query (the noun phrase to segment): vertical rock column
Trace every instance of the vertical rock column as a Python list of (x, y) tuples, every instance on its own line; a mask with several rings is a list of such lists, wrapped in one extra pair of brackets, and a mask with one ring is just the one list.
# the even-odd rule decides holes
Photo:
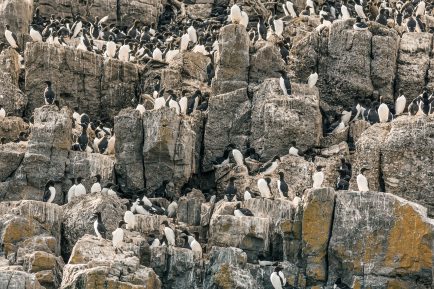
[(114, 128), (116, 139), (115, 145), (116, 159), (116, 163), (115, 168), (119, 185), (123, 192), (132, 192), (143, 189), (145, 185), (143, 160), (143, 156), (142, 152), (143, 148), (143, 129), (142, 118), (139, 111), (132, 109), (123, 109), (114, 120)]
[(203, 166), (205, 171), (212, 169), (211, 163), (215, 158), (222, 153), (226, 145), (232, 142), (240, 146), (244, 145), (250, 130), (250, 102), (247, 94), (248, 78), (249, 56), (249, 40), (248, 33), (242, 25), (227, 25), (221, 29), (218, 54), (216, 58), (216, 74), (212, 85), (213, 95), (209, 101), (209, 106), (208, 119), (205, 130), (205, 153)]

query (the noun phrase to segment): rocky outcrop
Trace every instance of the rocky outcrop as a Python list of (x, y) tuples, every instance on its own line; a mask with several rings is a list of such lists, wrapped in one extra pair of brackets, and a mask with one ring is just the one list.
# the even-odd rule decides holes
[[(4, 202), (0, 203), (0, 241), (3, 246), (5, 256), (8, 260), (9, 265), (17, 266), (21, 266), (23, 273), (21, 277), (22, 280), (31, 279), (25, 284), (33, 284), (37, 286), (40, 284), (46, 288), (58, 288), (62, 279), (63, 261), (60, 255), (61, 232), (62, 212), (60, 207), (54, 204), (48, 204), (40, 202), (30, 201), (23, 201), (19, 202)], [(8, 276), (7, 271), (3, 271), (0, 265), (0, 276)], [(15, 288), (29, 288), (18, 284), (17, 283)], [(33, 273), (33, 276), (24, 274), (24, 272)], [(0, 286), (2, 283), (2, 278), (0, 277)], [(10, 289), (10, 285), (5, 287)]]
[(4, 118), (0, 118), (0, 135), (5, 138), (5, 142), (11, 142), (17, 140), (21, 132), (27, 132), (29, 129), (29, 125), (20, 118), (18, 117), (6, 117)]
[(5, 110), (8, 116), (22, 116), (27, 103), (27, 98), (18, 87), (13, 84), (13, 80), (10, 74), (0, 72), (0, 82), (2, 85), (0, 88), (0, 103)]
[(278, 82), (278, 78), (275, 79), (267, 79), (253, 91), (253, 95), (251, 122), (251, 145), (260, 153), (262, 160), (269, 160), (275, 155), (284, 155), (288, 153), (292, 141), (297, 141), (297, 147), (303, 151), (311, 147), (318, 145), (322, 134), (321, 119), (321, 115), (319, 109), (319, 98), (316, 88), (311, 89), (306, 85), (292, 83), (292, 94), (290, 97), (283, 95)]
[(93, 236), (86, 235), (77, 241), (72, 252), (68, 263), (65, 267), (65, 275), (60, 288), (70, 289), (77, 288), (99, 288), (101, 287), (114, 289), (118, 288), (133, 289), (145, 288), (154, 289), (161, 289), (161, 283), (158, 277), (152, 269), (142, 266), (138, 257), (134, 255), (132, 251), (122, 250), (115, 250), (107, 240), (98, 240), (98, 238)]
[[(5, 0), (1, 2), (0, 11), (0, 18), (4, 20), (0, 24), (0, 31), (4, 32), (6, 23), (10, 25), (11, 31), (13, 31), (17, 34), (18, 42), (18, 46), (24, 51), (24, 42), (22, 36), (28, 33), (28, 28), (31, 22), (32, 18), (33, 9), (34, 9), (33, 1), (11, 0)], [(0, 33), (0, 40), (5, 43), (4, 33)]]
[(285, 63), (283, 60), (278, 47), (269, 43), (262, 47), (257, 50), (255, 54), (251, 56), (250, 62), (249, 79), (249, 83), (259, 83), (269, 78), (280, 78), (279, 70), (285, 70)]
[(66, 105), (70, 107), (79, 107), (80, 111), (88, 113), (91, 118), (99, 118), (103, 120), (111, 120), (117, 113), (121, 109), (131, 105), (131, 100), (135, 98), (136, 88), (139, 84), (139, 66), (132, 63), (106, 59), (100, 55), (67, 47), (60, 47), (43, 43), (28, 43), (25, 55), (26, 61), (26, 93), (28, 97), (28, 104), (26, 110), (26, 115), (44, 103), (43, 94), (45, 87), (44, 81), (50, 80), (61, 106)]
[(232, 24), (223, 27), (220, 32), (218, 54), (215, 63), (216, 68), (212, 86), (214, 94), (217, 95), (223, 94), (243, 88), (247, 87), (248, 78), (249, 56), (249, 46), (250, 42), (248, 34), (245, 28), (242, 25)]
[(26, 149), (26, 144), (22, 144), (8, 143), (10, 144), (0, 145), (0, 158), (2, 161), (0, 164), (0, 182), (6, 181), (14, 173), (21, 163), (23, 159)]
[(19, 53), (15, 50), (10, 48), (6, 49), (4, 49), (0, 54), (0, 68), (2, 72), (7, 74), (11, 77), (12, 84), (18, 87), (19, 83), (19, 78), (21, 66)]
[(50, 179), (56, 181), (61, 181), (64, 177), (65, 169), (68, 158), (68, 151), (71, 146), (71, 128), (72, 122), (70, 112), (66, 106), (60, 110), (55, 106), (48, 106), (35, 109), (34, 116), (34, 123), (32, 133), (22, 165), (22, 173), (25, 177), (27, 183), (37, 188), (43, 189), (46, 182)]
[(157, 111), (146, 111), (143, 117), (143, 133), (144, 137), (143, 150), (146, 184), (147, 189), (152, 191), (158, 187), (165, 180), (171, 180), (178, 189), (189, 179), (191, 175), (199, 171), (199, 167), (197, 167), (199, 152), (196, 151), (200, 142), (203, 120), (200, 114), (193, 118), (185, 118), (177, 115), (175, 110), (170, 108), (163, 108)]
[(125, 201), (113, 196), (102, 195), (98, 193), (88, 194), (79, 199), (75, 199), (70, 203), (64, 206), (63, 233), (62, 255), (65, 257), (70, 255), (74, 246), (79, 239), (86, 234), (90, 234), (95, 235), (94, 230), (92, 217), (95, 212), (101, 212), (102, 218), (103, 221), (107, 230), (107, 238), (111, 239), (111, 234), (118, 226), (119, 221), (123, 219), (124, 213), (126, 210)]
[(328, 251), (329, 269), (328, 284), (333, 284), (337, 277), (341, 277), (344, 283), (353, 288), (359, 288), (362, 284), (378, 288), (390, 288), (391, 284), (395, 284), (396, 288), (430, 288), (432, 281), (432, 237), (434, 221), (427, 218), (427, 210), (421, 206), (390, 194), (347, 192), (337, 192), (332, 234)]
[(36, 279), (34, 275), (16, 270), (13, 268), (8, 269), (8, 268), (4, 269), (0, 267), (0, 284), (1, 288), (32, 289), (44, 289)]
[(116, 136), (115, 148), (116, 156), (116, 173), (118, 177), (118, 182), (122, 191), (128, 193), (144, 189), (145, 185), (143, 159), (143, 122), (139, 111), (131, 109), (124, 109), (114, 118), (114, 132)]

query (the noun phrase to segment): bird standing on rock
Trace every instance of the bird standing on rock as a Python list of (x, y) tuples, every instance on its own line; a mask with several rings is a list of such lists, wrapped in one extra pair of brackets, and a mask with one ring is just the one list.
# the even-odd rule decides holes
[(241, 208), (240, 203), (237, 203), (234, 212), (234, 216), (238, 217), (253, 216), (255, 215), (248, 209), (246, 208)]
[(122, 228), (122, 226), (126, 224), (127, 223), (123, 220), (121, 220), (118, 224), (118, 226), (116, 230), (112, 232), (112, 241), (113, 247), (114, 247), (116, 252), (119, 250), (123, 242), (124, 236), (124, 232)]
[(7, 23), (5, 26), (5, 30), (4, 34), (7, 41), (12, 48), (16, 49), (20, 48), (18, 46), (18, 41), (16, 36), (15, 33), (10, 30), (10, 27)]
[(271, 184), (271, 180), (268, 176), (266, 179), (262, 178), (257, 181), (257, 185), (262, 198), (270, 198), (272, 197), (271, 193), (270, 182)]
[(270, 279), (274, 289), (283, 289), (283, 285), (284, 287), (286, 283), (286, 280), (282, 271), (281, 272), (282, 268), (278, 266), (276, 268), (275, 266), (274, 272), (271, 274)]
[(45, 81), (45, 83), (47, 86), (44, 92), (45, 105), (46, 104), (52, 105), (54, 102), (55, 98), (55, 94), (53, 90), (52, 89), (52, 85), (51, 81)]
[(364, 176), (364, 172), (368, 170), (367, 168), (362, 168), (360, 171), (359, 175), (357, 176), (357, 180), (358, 190), (361, 192), (368, 192), (369, 190), (367, 178)]
[(106, 233), (107, 231), (105, 226), (102, 220), (101, 213), (102, 212), (97, 212), (93, 214), (93, 217), (97, 219), (94, 222), (94, 229), (95, 233), (99, 239), (105, 239), (106, 237)]
[(102, 189), (101, 186), (100, 181), (101, 183), (101, 177), (98, 173), (95, 177), (96, 178), (96, 182), (92, 185), (91, 189), (91, 193), (100, 193)]
[(281, 197), (287, 198), (288, 197), (288, 193), (289, 189), (287, 184), (284, 179), (284, 174), (283, 172), (279, 172), (279, 180), (277, 181), (278, 189), (281, 195)]
[(236, 201), (237, 188), (236, 187), (234, 183), (234, 182), (236, 179), (235, 177), (231, 177), (229, 180), (229, 183), (226, 188), (225, 193), (225, 200), (231, 202), (235, 200)]
[(6, 116), (6, 112), (2, 105), (0, 105), (0, 118), (5, 118)]
[(54, 186), (54, 183), (51, 179), (50, 182), (49, 180), (45, 186), (45, 188), (43, 198), (43, 202), (50, 203), (52, 203), (54, 199), (56, 194), (56, 190)]
[(162, 225), (164, 225), (164, 233), (167, 240), (169, 246), (175, 246), (175, 234), (173, 230), (174, 229), (171, 229), (167, 221), (167, 220), (163, 222)]

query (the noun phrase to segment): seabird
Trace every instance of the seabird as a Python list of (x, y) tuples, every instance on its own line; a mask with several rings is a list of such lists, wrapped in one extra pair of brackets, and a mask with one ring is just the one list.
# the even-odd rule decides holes
[(405, 109), (406, 105), (406, 99), (402, 91), (402, 89), (400, 89), (399, 92), (400, 96), (396, 99), (395, 106), (395, 115), (399, 115), (403, 113)]
[(259, 17), (257, 26), (258, 34), (263, 40), (266, 40), (267, 30), (265, 26), (264, 21), (261, 15), (260, 16), (259, 14), (258, 19)]
[(338, 176), (338, 181), (336, 187), (337, 190), (348, 190), (349, 188), (349, 184), (350, 176), (346, 174), (344, 170), (339, 169), (338, 171), (340, 174), (339, 178)]
[(292, 18), (296, 18), (297, 16), (296, 12), (295, 11), (293, 6), (294, 6), (292, 2), (290, 1), (286, 1), (286, 7), (288, 12)]
[(5, 118), (6, 116), (6, 112), (2, 105), (0, 105), (0, 118)]
[(45, 81), (45, 83), (47, 86), (44, 92), (45, 105), (46, 104), (52, 105), (54, 103), (55, 95), (54, 91), (52, 89), (52, 85), (51, 81)]
[(103, 223), (101, 216), (101, 212), (97, 212), (92, 215), (97, 218), (96, 219), (94, 222), (94, 230), (96, 234), (99, 239), (105, 239), (106, 237), (106, 233), (107, 231)]
[(75, 188), (75, 191), (74, 196), (77, 197), (83, 196), (86, 195), (86, 189), (82, 183), (81, 184), (82, 178), (83, 177), (79, 177), (75, 180), (77, 180), (77, 184)]
[(167, 208), (167, 216), (170, 218), (175, 218), (177, 214), (178, 205), (176, 201), (172, 201)]
[(85, 124), (81, 123), (80, 126), (82, 126), (82, 131), (78, 139), (78, 142), (80, 146), (80, 150), (82, 151), (86, 151), (87, 149), (89, 139), (87, 135), (87, 124)]
[(164, 224), (164, 233), (167, 240), (169, 246), (175, 246), (175, 234), (173, 230), (170, 227), (166, 219), (162, 224), (163, 226)]
[(56, 190), (54, 186), (54, 183), (51, 179), (50, 182), (49, 180), (45, 186), (45, 188), (43, 198), (43, 202), (52, 203), (54, 199), (56, 194)]
[(355, 3), (354, 8), (359, 18), (360, 17), (361, 19), (365, 19), (367, 18), (365, 14), (364, 15), (363, 7), (360, 2), (360, 0), (354, 0)]
[(279, 193), (282, 195), (280, 196), (286, 198), (288, 197), (288, 193), (289, 189), (287, 184), (284, 179), (284, 174), (283, 172), (279, 172), (279, 180), (277, 182)]
[(272, 197), (271, 193), (270, 182), (271, 184), (271, 180), (268, 176), (266, 179), (262, 178), (257, 181), (257, 185), (262, 198), (270, 198)]
[(106, 46), (106, 50), (105, 55), (110, 58), (115, 58), (117, 48), (116, 43), (112, 40), (114, 40), (112, 35), (109, 36), (109, 41), (107, 41)]
[(124, 234), (124, 232), (122, 228), (123, 225), (128, 224), (123, 220), (121, 220), (118, 224), (118, 228), (114, 231), (112, 233), (112, 244), (116, 251), (119, 249), (123, 242)]
[(232, 152), (232, 154), (235, 160), (237, 166), (243, 166), (244, 164), (244, 158), (242, 153), (237, 149), (233, 149)]
[(129, 60), (130, 47), (127, 41), (128, 40), (124, 40), (124, 45), (122, 45), (119, 49), (118, 55), (118, 59), (121, 61), (128, 62)]
[(365, 192), (369, 191), (368, 183), (367, 179), (364, 175), (363, 173), (369, 169), (366, 168), (362, 168), (360, 171), (359, 175), (357, 176), (357, 180), (358, 190), (361, 192)]
[(241, 208), (240, 203), (237, 203), (236, 205), (236, 209), (234, 211), (234, 216), (236, 217), (253, 216), (255, 215), (248, 209), (246, 208)]
[(75, 196), (75, 191), (76, 187), (75, 178), (71, 178), (72, 185), (69, 190), (67, 194), (67, 199), (68, 203), (72, 201), (72, 200)]
[(185, 95), (183, 96), (182, 96), (178, 103), (179, 103), (180, 111), (181, 114), (186, 115), (187, 113), (188, 103), (188, 99)]
[(379, 107), (378, 108), (378, 113), (379, 121), (380, 123), (384, 123), (388, 121), (389, 115), (389, 110), (388, 106), (384, 103), (381, 103)]
[[(162, 184), (153, 192), (153, 196), (159, 198), (157, 197), (166, 198), (168, 194), (167, 189), (167, 185), (171, 182), (167, 180), (163, 180)], [(152, 204), (151, 205), (152, 207)]]
[(419, 105), (417, 103), (418, 98), (416, 98), (409, 104), (408, 109), (408, 113), (411, 117), (412, 116), (416, 115), (419, 109)]
[(135, 211), (135, 206), (134, 208), (132, 207), (131, 209), (126, 211), (124, 214), (124, 220), (126, 224), (126, 229), (129, 230), (134, 230), (136, 223), (136, 218), (133, 212), (132, 213), (133, 208)]
[(160, 240), (157, 238), (156, 238), (154, 234), (150, 234), (148, 235), (149, 239), (148, 244), (150, 245), (150, 249), (151, 248), (159, 247), (160, 245)]
[(325, 167), (321, 166), (317, 166), (316, 168), (316, 172), (314, 173), (312, 177), (313, 183), (312, 187), (315, 188), (321, 188), (322, 184), (324, 180), (324, 172), (321, 170)]
[(10, 27), (7, 23), (5, 26), (5, 30), (4, 34), (6, 39), (11, 47), (15, 49), (18, 49), (18, 41), (16, 35), (11, 30), (10, 32)]
[(276, 268), (275, 266), (274, 272), (271, 274), (270, 279), (274, 289), (282, 289), (285, 284), (286, 284), (286, 280), (282, 271), (281, 272), (282, 268), (278, 266)]
[(29, 33), (31, 37), (33, 42), (43, 42), (43, 40), (42, 36), (38, 30), (36, 29), (36, 25), (34, 24), (31, 25), (30, 33)]
[(316, 85), (318, 78), (318, 74), (315, 72), (311, 74), (308, 78), (308, 85), (311, 89), (312, 88)]
[(101, 177), (98, 173), (95, 177), (96, 178), (96, 182), (92, 185), (91, 189), (91, 193), (100, 193), (102, 189), (101, 186), (100, 181), (101, 183)]
[[(240, 24), (246, 28), (247, 28), (249, 22), (249, 18), (246, 12), (242, 11), (241, 12), (241, 19)], [(241, 6), (240, 9), (241, 11)]]
[(281, 88), (284, 95), (287, 96), (291, 95), (291, 84), (288, 76), (287, 75), (286, 71), (282, 70), (278, 72), (282, 75), (281, 76), (279, 82)]
[(239, 24), (241, 22), (242, 18), (241, 10), (239, 6), (235, 4), (231, 7), (230, 12), (230, 18), (232, 23), (235, 24)]
[(299, 151), (296, 147), (296, 141), (292, 141), (291, 144), (292, 145), (289, 150), (289, 153), (290, 155), (299, 156)]
[(149, 215), (151, 213), (145, 208), (150, 208), (150, 206), (145, 205), (144, 202), (138, 199), (137, 198), (137, 203), (135, 207), (135, 210), (137, 214), (145, 215)]
[(234, 182), (236, 179), (235, 177), (231, 177), (225, 191), (225, 200), (231, 202), (235, 200), (236, 201), (237, 188), (236, 187), (234, 183)]
[(250, 191), (250, 187), (246, 187), (245, 191), (243, 195), (243, 200), (246, 201), (251, 199), (252, 197), (252, 193)]
[(142, 200), (145, 205), (151, 207), (153, 205), (151, 201), (145, 196), (143, 196)]
[(177, 115), (181, 114), (180, 113), (180, 107), (177, 101), (176, 100), (176, 95), (172, 92), (174, 91), (169, 90), (168, 93), (170, 94), (168, 103), (169, 107), (170, 108), (174, 108), (176, 112)]
[(361, 19), (358, 15), (356, 18), (356, 22), (353, 26), (353, 29), (357, 31), (363, 31), (368, 29), (368, 25), (364, 22), (363, 23)]
[(200, 97), (202, 94), (200, 90), (196, 90), (192, 97), (191, 96), (188, 100), (188, 105), (187, 114), (189, 115), (194, 112), (199, 104), (199, 101)]
[(281, 161), (280, 157), (276, 155), (277, 156), (274, 156), (272, 160), (264, 164), (258, 171), (264, 175), (269, 175), (273, 173), (278, 167)]

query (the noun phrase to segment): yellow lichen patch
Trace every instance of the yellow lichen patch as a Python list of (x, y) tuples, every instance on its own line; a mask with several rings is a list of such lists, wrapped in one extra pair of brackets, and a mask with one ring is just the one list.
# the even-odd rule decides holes
[(222, 264), (219, 271), (214, 277), (215, 284), (216, 284), (218, 289), (231, 289), (235, 288), (235, 284), (232, 278), (228, 264)]
[(387, 285), (387, 289), (405, 289), (413, 287), (405, 281), (393, 279), (393, 280), (388, 281)]
[(427, 269), (431, 270), (432, 266), (432, 251), (431, 247), (432, 239), (432, 229), (430, 225), (424, 222), (421, 216), (409, 205), (399, 206), (398, 202), (395, 208), (396, 216), (399, 216), (391, 230), (387, 239), (388, 243), (385, 261), (385, 265), (400, 270), (405, 270), (406, 273), (418, 272), (423, 269)]

